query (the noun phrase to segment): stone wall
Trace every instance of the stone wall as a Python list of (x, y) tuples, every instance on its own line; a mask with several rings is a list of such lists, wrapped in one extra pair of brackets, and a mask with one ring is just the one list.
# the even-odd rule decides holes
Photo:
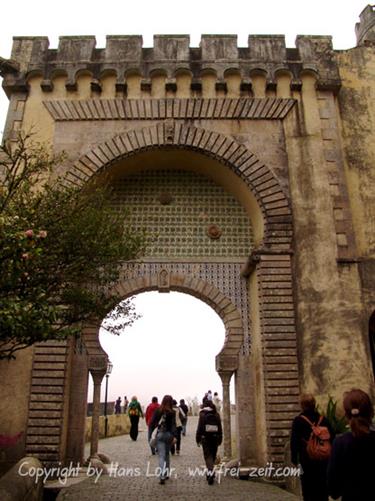
[[(107, 416), (107, 437), (119, 436), (122, 435), (129, 434), (130, 428), (130, 420), (128, 416), (124, 414), (114, 414)], [(92, 418), (87, 416), (85, 424), (85, 443), (90, 442), (91, 434)], [(105, 417), (100, 415), (99, 426), (99, 434), (100, 438), (105, 438)]]

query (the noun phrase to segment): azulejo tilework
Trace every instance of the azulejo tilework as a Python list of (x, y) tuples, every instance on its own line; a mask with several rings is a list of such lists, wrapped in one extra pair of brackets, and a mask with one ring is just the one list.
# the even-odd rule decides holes
[[(147, 245), (145, 257), (187, 258), (206, 257), (244, 258), (250, 254), (253, 244), (251, 223), (245, 210), (233, 196), (211, 180), (199, 174), (182, 170), (149, 170), (117, 179), (114, 183), (114, 203), (119, 212), (129, 210), (131, 222), (136, 229), (145, 231), (147, 235)], [(208, 229), (213, 225), (221, 230), (220, 238), (209, 238)], [(171, 195), (168, 204), (161, 203), (160, 197), (165, 197)]]

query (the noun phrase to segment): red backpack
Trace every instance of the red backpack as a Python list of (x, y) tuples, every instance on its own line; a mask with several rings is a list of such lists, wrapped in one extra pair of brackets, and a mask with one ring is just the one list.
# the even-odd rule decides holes
[(308, 456), (313, 460), (327, 460), (331, 454), (331, 450), (330, 433), (327, 427), (320, 425), (323, 418), (323, 416), (320, 416), (318, 422), (315, 424), (310, 421), (306, 416), (301, 415), (301, 417), (307, 421), (311, 427), (312, 431), (310, 436), (307, 442), (306, 449)]

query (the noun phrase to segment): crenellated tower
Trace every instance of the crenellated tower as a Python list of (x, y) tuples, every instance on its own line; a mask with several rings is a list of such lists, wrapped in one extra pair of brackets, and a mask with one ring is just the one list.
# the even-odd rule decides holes
[(360, 16), (360, 22), (355, 25), (355, 29), (357, 41), (357, 46), (374, 43), (375, 41), (375, 5), (367, 5), (365, 9), (361, 12)]

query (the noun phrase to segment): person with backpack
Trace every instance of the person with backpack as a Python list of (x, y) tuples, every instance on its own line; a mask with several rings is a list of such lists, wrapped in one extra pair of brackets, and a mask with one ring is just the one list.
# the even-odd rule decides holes
[(333, 443), (331, 455), (328, 466), (328, 489), (330, 495), (334, 500), (342, 496), (342, 501), (369, 501), (375, 499), (373, 478), (375, 451), (375, 427), (371, 424), (374, 416), (374, 410), (369, 395), (360, 389), (353, 389), (344, 394), (343, 405), (346, 417), (350, 426), (350, 431), (336, 437)]
[(136, 441), (138, 436), (138, 432), (139, 420), (141, 416), (143, 419), (143, 412), (139, 402), (138, 401), (136, 396), (133, 396), (128, 406), (128, 415), (130, 419), (131, 425), (130, 432), (130, 436), (133, 441)]
[(222, 442), (222, 428), (221, 419), (212, 400), (204, 399), (199, 416), (198, 426), (196, 432), (196, 441), (198, 446), (202, 445), (204, 458), (205, 460), (207, 471), (207, 481), (210, 486), (214, 483), (214, 466), (216, 459), (217, 451), (219, 446)]
[(300, 478), (301, 482), (303, 501), (328, 501), (328, 491), (326, 478), (328, 462), (333, 438), (333, 433), (330, 425), (327, 419), (316, 410), (316, 402), (314, 396), (310, 394), (303, 394), (300, 399), (300, 403), (302, 411), (293, 421), (291, 436), (291, 461), (296, 466), (300, 463), (302, 470)]
[(186, 404), (184, 399), (180, 399), (180, 403), (179, 408), (181, 412), (180, 411), (182, 426), (182, 435), (185, 436), (186, 436), (186, 432), (188, 417), (189, 408), (188, 407)]
[(158, 428), (156, 439), (156, 448), (158, 452), (159, 462), (159, 480), (160, 484), (165, 484), (165, 481), (169, 478), (170, 468), (170, 450), (172, 445), (176, 443), (176, 414), (173, 408), (173, 398), (169, 395), (165, 395), (162, 400), (160, 407), (156, 409), (151, 420), (150, 425), (151, 435), (155, 428)]

